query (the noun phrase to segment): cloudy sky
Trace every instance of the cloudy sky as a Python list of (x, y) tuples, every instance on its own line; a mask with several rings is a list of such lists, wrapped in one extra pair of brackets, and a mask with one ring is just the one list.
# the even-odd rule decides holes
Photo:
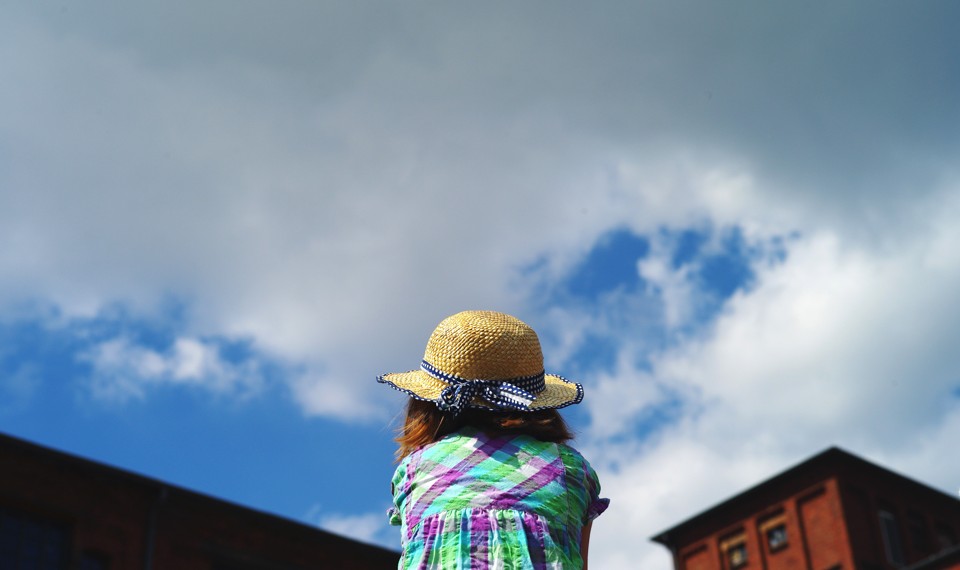
[(16, 1), (0, 6), (0, 431), (351, 536), (397, 548), (399, 536), (386, 526), (395, 423), (404, 398), (373, 381), (378, 373), (417, 368), (427, 336), (442, 318), (465, 308), (495, 309), (516, 314), (540, 332), (549, 369), (585, 384), (586, 401), (567, 415), (579, 433), (578, 446), (594, 463), (613, 506), (595, 525), (590, 558), (597, 567), (669, 569), (669, 554), (647, 537), (833, 444), (955, 494), (960, 486), (960, 465), (954, 459), (960, 423), (960, 73), (959, 4), (947, 0), (791, 3), (658, 1), (348, 2), (217, 0), (152, 3)]

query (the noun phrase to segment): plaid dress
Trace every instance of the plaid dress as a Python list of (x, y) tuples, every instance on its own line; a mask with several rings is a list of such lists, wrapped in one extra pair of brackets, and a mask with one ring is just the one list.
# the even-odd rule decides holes
[(565, 570), (582, 568), (580, 545), (582, 527), (605, 510), (610, 500), (599, 498), (599, 483), (595, 472), (579, 453), (567, 445), (543, 442), (527, 436), (492, 438), (479, 431), (468, 428), (418, 449), (400, 463), (392, 479), (394, 507), (390, 512), (391, 524), (402, 526), (403, 551), (398, 569), (440, 569)]

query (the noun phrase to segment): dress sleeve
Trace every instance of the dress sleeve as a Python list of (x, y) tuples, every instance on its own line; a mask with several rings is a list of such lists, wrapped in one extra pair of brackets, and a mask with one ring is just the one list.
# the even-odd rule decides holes
[(393, 506), (387, 512), (389, 524), (393, 526), (402, 526), (402, 502), (407, 493), (408, 481), (408, 474), (410, 457), (408, 455), (397, 467), (391, 481), (391, 491)]
[(572, 498), (576, 505), (575, 510), (570, 511), (577, 513), (581, 517), (580, 524), (584, 525), (598, 516), (606, 510), (609, 505), (609, 499), (599, 497), (601, 488), (598, 476), (587, 460), (576, 450), (563, 444), (560, 449), (567, 471), (568, 489), (575, 494)]
[(610, 502), (610, 498), (603, 498), (599, 497), (600, 491), (600, 485), (598, 476), (590, 464), (584, 459), (583, 463), (584, 469), (585, 486), (588, 494), (588, 500), (586, 517), (587, 521), (593, 520), (605, 511), (608, 507)]

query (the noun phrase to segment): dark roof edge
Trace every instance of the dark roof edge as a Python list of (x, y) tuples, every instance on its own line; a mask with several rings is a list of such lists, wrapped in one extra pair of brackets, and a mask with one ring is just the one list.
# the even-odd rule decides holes
[(72, 463), (84, 469), (108, 473), (112, 476), (135, 484), (154, 489), (158, 492), (164, 490), (177, 493), (189, 498), (207, 502), (217, 503), (233, 509), (269, 519), (275, 523), (294, 526), (328, 535), (336, 539), (350, 542), (386, 552), (395, 553), (394, 551), (379, 545), (364, 542), (328, 531), (293, 519), (240, 504), (232, 501), (189, 489), (125, 469), (39, 444), (25, 439), (0, 432), (0, 446), (16, 447), (32, 453), (53, 458)]
[(818, 463), (831, 460), (845, 461), (859, 464), (866, 467), (883, 471), (929, 491), (946, 497), (952, 500), (957, 500), (957, 498), (943, 491), (848, 452), (836, 446), (831, 446), (823, 451), (749, 488), (700, 512), (665, 530), (651, 537), (650, 540), (661, 544), (670, 548), (669, 535), (674, 532), (697, 521), (710, 516), (741, 500), (746, 497), (778, 484), (792, 477)]

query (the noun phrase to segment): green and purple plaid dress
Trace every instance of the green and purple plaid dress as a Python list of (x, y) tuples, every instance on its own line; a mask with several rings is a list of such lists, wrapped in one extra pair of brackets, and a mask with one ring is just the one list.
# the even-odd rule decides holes
[(605, 510), (610, 501), (598, 497), (600, 486), (595, 472), (579, 453), (567, 445), (543, 442), (527, 436), (492, 438), (476, 430), (466, 429), (416, 450), (400, 463), (392, 480), (395, 509), (391, 509), (391, 524), (402, 525), (403, 552), (398, 569), (440, 569), (565, 570), (582, 568), (580, 545), (582, 527)]

